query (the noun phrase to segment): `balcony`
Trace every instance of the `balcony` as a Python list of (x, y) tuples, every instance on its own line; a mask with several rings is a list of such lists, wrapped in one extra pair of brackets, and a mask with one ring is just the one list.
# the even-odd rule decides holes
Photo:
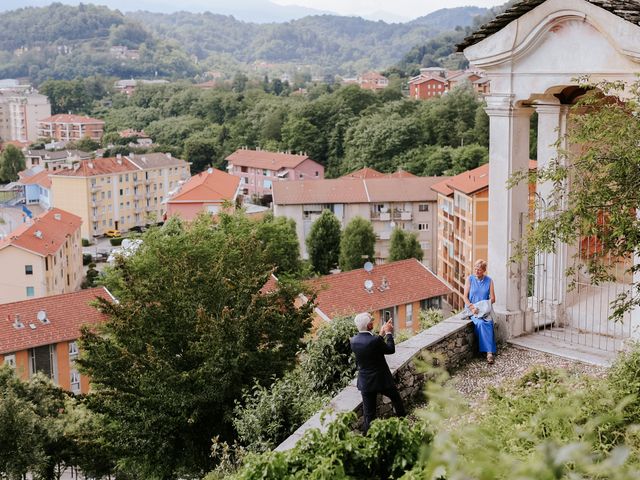
[(402, 211), (404, 212), (400, 212), (400, 220), (405, 221), (411, 221), (412, 217), (412, 213), (410, 212), (406, 212)]
[(102, 186), (97, 184), (91, 184), (90, 189), (93, 192), (98, 191), (102, 189)]
[(391, 236), (391, 231), (385, 231), (377, 234), (378, 239), (381, 240), (389, 240)]

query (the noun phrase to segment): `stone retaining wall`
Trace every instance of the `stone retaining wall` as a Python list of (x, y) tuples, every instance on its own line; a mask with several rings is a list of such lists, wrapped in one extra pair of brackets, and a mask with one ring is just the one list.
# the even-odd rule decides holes
[[(445, 320), (433, 327), (424, 331), (397, 345), (395, 353), (386, 357), (401, 395), (407, 406), (422, 400), (422, 393), (426, 375), (420, 372), (416, 365), (425, 351), (437, 354), (447, 369), (453, 369), (473, 356), (475, 348), (472, 322), (458, 315)], [(316, 414), (295, 431), (292, 435), (277, 447), (275, 451), (284, 451), (293, 448), (306, 431), (313, 428), (318, 428), (323, 432), (326, 427), (338, 414), (353, 411), (357, 413), (360, 425), (362, 421), (362, 399), (354, 380), (331, 400), (328, 406)], [(392, 406), (388, 399), (380, 396), (378, 403), (378, 417), (389, 416), (392, 412)]]

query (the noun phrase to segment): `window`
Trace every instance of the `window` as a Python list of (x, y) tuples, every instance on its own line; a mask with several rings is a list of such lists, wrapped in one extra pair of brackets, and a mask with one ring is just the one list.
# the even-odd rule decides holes
[(33, 275), (33, 266), (31, 265), (25, 265), (25, 275)]
[(429, 212), (429, 205), (427, 204), (419, 204), (419, 212)]
[(406, 326), (408, 327), (412, 327), (413, 325), (413, 304), (406, 304)]
[(123, 189), (119, 189), (119, 193), (121, 197), (123, 194)]
[(26, 289), (26, 296), (29, 297), (33, 297), (35, 294), (35, 290), (33, 286), (27, 286)]
[(315, 177), (318, 177), (319, 176), (319, 172), (317, 171), (315, 171)]
[(429, 226), (427, 223), (419, 223), (418, 226), (418, 231), (427, 231)]
[(47, 376), (55, 380), (57, 376), (56, 371), (55, 345), (44, 345), (46, 346), (37, 347), (29, 350), (29, 356), (30, 374), (32, 375), (38, 372), (42, 372)]
[(301, 179), (305, 176), (301, 173), (299, 175), (300, 180)]
[(74, 360), (78, 355), (79, 353), (78, 346), (76, 341), (72, 341), (68, 343), (69, 351), (69, 356), (70, 360)]
[(271, 180), (264, 180), (263, 183), (263, 187), (266, 189), (270, 189), (272, 188), (272, 184)]
[(240, 170), (241, 170), (242, 173), (248, 173), (248, 168), (246, 166), (242, 166)]
[(263, 176), (267, 176), (269, 175), (269, 171), (265, 169), (263, 169)]
[(16, 366), (16, 359), (15, 354), (9, 354), (4, 356), (4, 364), (10, 366), (11, 368), (15, 368)]
[(78, 371), (76, 370), (71, 370), (70, 373), (70, 388), (73, 393), (79, 393), (81, 389), (80, 379), (80, 375)]

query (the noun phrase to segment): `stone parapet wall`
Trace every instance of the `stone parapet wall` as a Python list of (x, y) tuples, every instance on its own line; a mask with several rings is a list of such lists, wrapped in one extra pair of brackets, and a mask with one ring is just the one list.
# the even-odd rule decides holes
[[(458, 315), (445, 320), (433, 327), (424, 331), (397, 345), (395, 354), (385, 357), (393, 374), (401, 396), (407, 406), (423, 400), (423, 388), (426, 378), (418, 366), (424, 352), (429, 352), (437, 355), (438, 361), (442, 361), (447, 369), (454, 369), (472, 357), (475, 350), (473, 328), (472, 322)], [(362, 422), (362, 400), (354, 379), (350, 384), (333, 398), (325, 409), (317, 413), (301, 426), (288, 438), (276, 448), (276, 451), (284, 451), (293, 448), (297, 442), (309, 429), (318, 428), (322, 431), (326, 430), (326, 426), (340, 414), (353, 411), (357, 413), (359, 426)], [(378, 400), (378, 417), (390, 416), (393, 407), (387, 398), (380, 396)]]

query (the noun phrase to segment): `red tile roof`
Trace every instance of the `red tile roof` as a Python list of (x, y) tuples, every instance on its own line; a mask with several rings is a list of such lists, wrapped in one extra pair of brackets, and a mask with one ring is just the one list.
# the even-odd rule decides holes
[(54, 208), (35, 218), (29, 223), (23, 224), (7, 236), (4, 240), (0, 241), (0, 250), (11, 245), (44, 256), (56, 253), (62, 246), (65, 242), (68, 236), (73, 235), (80, 227), (82, 222), (81, 218), (58, 208)]
[[(80, 335), (80, 326), (85, 325), (93, 325), (105, 321), (107, 317), (89, 304), (98, 297), (113, 301), (111, 294), (104, 287), (100, 287), (76, 292), (37, 298), (18, 302), (0, 304), (0, 354), (14, 353), (28, 349), (77, 339)], [(42, 323), (37, 316), (39, 311), (45, 311), (49, 323)], [(13, 327), (17, 314), (24, 327), (19, 329)]]
[(421, 75), (412, 79), (407, 83), (416, 85), (419, 84), (434, 80), (441, 83), (445, 83), (449, 82), (445, 79), (437, 75)]
[(74, 169), (67, 169), (61, 170), (51, 173), (51, 175), (59, 176), (86, 177), (125, 172), (135, 171), (139, 169), (134, 165), (125, 157), (119, 158), (110, 158), (99, 158), (88, 160), (83, 160), (77, 164)]
[(229, 163), (235, 165), (261, 169), (265, 169), (277, 171), (283, 168), (295, 168), (301, 163), (310, 158), (306, 155), (301, 155), (276, 152), (272, 152), (261, 150), (257, 150), (239, 149), (226, 158)]
[(432, 191), (432, 186), (446, 177), (409, 177), (401, 176), (393, 177), (385, 176), (381, 178), (363, 178), (343, 177), (336, 179), (324, 179), (303, 181), (273, 182), (273, 198), (274, 204), (284, 205), (301, 204), (389, 202), (436, 201), (438, 196)]
[[(450, 196), (456, 190), (468, 195), (479, 191), (488, 188), (489, 184), (489, 163), (452, 177), (450, 177), (438, 183), (432, 187), (434, 191), (446, 196)], [(534, 171), (537, 167), (537, 162), (534, 160), (529, 160), (529, 169)]]
[(105, 122), (101, 120), (93, 118), (70, 114), (57, 114), (51, 116), (44, 119), (38, 120), (39, 122), (50, 123), (68, 123), (91, 124), (100, 124), (104, 125)]
[[(317, 292), (317, 308), (325, 315), (331, 318), (342, 315), (347, 315), (367, 311), (372, 311), (415, 302), (444, 295), (450, 293), (450, 289), (444, 283), (422, 264), (414, 259), (410, 259), (375, 266), (371, 273), (367, 273), (364, 269), (360, 269), (322, 277), (305, 282)], [(363, 284), (368, 279), (372, 280), (374, 285), (371, 293), (367, 292)], [(387, 290), (379, 291), (384, 276), (389, 286)]]
[(209, 169), (190, 178), (168, 202), (169, 203), (213, 202), (233, 201), (240, 182), (240, 178), (217, 169)]
[(44, 188), (51, 189), (51, 180), (49, 176), (51, 172), (47, 170), (42, 171), (29, 177), (21, 178), (20, 183), (24, 185), (35, 184), (42, 186)]
[(344, 175), (339, 178), (379, 178), (384, 177), (386, 175), (374, 169), (367, 167), (358, 170)]

